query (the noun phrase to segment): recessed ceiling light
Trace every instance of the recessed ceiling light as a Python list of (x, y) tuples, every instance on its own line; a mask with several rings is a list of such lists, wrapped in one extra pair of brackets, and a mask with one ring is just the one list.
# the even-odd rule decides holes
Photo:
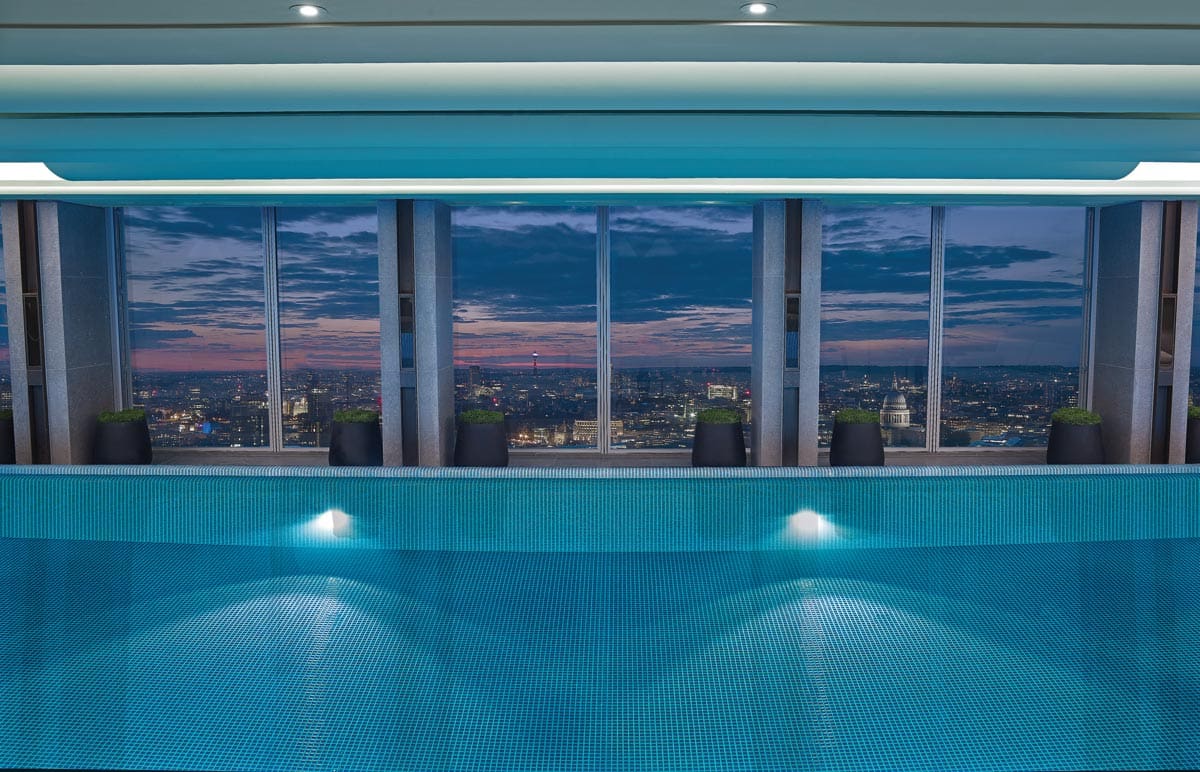
[(311, 4), (298, 4), (291, 6), (291, 10), (303, 17), (311, 19), (319, 17), (327, 13), (326, 9), (320, 6)]
[(766, 15), (776, 10), (775, 4), (764, 2), (751, 2), (741, 5), (741, 11), (745, 14), (753, 16), (761, 16)]

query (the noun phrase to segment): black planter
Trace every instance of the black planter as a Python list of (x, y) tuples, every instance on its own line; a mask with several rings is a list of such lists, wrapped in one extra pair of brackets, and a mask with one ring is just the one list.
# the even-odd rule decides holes
[(694, 435), (692, 454), (692, 467), (739, 467), (747, 465), (744, 435), (742, 424), (738, 423), (697, 423)]
[(460, 423), (457, 427), (456, 440), (454, 452), (454, 465), (459, 466), (504, 467), (508, 466), (508, 447), (506, 422), (499, 423), (475, 424)]
[(117, 423), (97, 423), (92, 450), (92, 462), (96, 464), (110, 464), (114, 465), (131, 464), (143, 465), (152, 463), (152, 453), (148, 426), (145, 421)]
[(830, 452), (830, 466), (884, 466), (884, 450), (880, 425), (876, 423), (843, 423), (835, 421), (832, 436)]
[(1186, 447), (1186, 452), (1185, 459), (1186, 463), (1200, 463), (1200, 419), (1194, 418), (1189, 418), (1187, 424)]
[(1100, 424), (1084, 425), (1075, 425), (1052, 422), (1047, 447), (1047, 464), (1105, 464)]
[(333, 422), (331, 426), (329, 461), (329, 466), (382, 466), (383, 460), (382, 438), (380, 422), (376, 420), (371, 422), (357, 422), (349, 423)]
[(15, 445), (13, 429), (13, 420), (10, 418), (2, 418), (0, 421), (0, 464), (15, 464)]

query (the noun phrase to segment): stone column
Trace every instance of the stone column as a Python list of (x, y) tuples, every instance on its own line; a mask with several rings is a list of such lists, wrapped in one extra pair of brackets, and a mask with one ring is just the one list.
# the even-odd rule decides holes
[(753, 220), (754, 240), (752, 278), (752, 358), (751, 389), (752, 397), (751, 464), (757, 466), (781, 466), (783, 457), (784, 373), (786, 346), (784, 273), (786, 241), (786, 203), (782, 201), (762, 201), (755, 206)]
[(1149, 463), (1151, 451), (1156, 374), (1158, 366), (1158, 325), (1163, 203), (1159, 202), (1135, 202), (1100, 208), (1099, 213), (1092, 408), (1102, 415), (1106, 457), (1109, 463)]
[(413, 205), (412, 232), (414, 275), (415, 357), (419, 464), (423, 466), (439, 466), (452, 464), (454, 433), (454, 396), (451, 223), (449, 206), (431, 201), (415, 201)]
[(106, 213), (102, 208), (55, 202), (38, 203), (40, 260), (42, 285), (47, 394), (52, 463), (69, 464), (90, 463), (96, 417), (101, 411), (114, 409), (119, 401), (115, 392), (112, 332), (113, 294), (110, 282)]

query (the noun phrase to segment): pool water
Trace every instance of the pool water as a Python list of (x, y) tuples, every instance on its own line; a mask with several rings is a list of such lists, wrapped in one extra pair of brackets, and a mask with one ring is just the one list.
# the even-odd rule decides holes
[(1107, 769), (1200, 768), (1200, 539), (1174, 538), (817, 550), (565, 551), (405, 550), (0, 538), (0, 673), (0, 767), (246, 770), (654, 770)]

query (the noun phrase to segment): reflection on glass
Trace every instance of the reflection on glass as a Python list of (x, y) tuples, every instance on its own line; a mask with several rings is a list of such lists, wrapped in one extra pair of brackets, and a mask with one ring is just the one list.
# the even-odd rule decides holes
[(260, 447), (268, 444), (264, 303), (264, 267), (261, 211), (256, 208), (153, 207), (125, 209), (123, 214), (134, 405), (146, 407), (156, 447)]
[(282, 366), (282, 415), (285, 446), (326, 447), (335, 410), (359, 408), (380, 410), (380, 334), (378, 278), (377, 215), (374, 208), (278, 208), (276, 225), (279, 272), (279, 301)]
[(477, 408), (499, 410), (507, 416), (511, 448), (565, 448), (596, 447), (597, 427), (596, 362), (596, 213), (591, 208), (474, 207), (454, 210), (452, 218), (454, 261), (454, 342), (456, 412)]
[(748, 441), (750, 414), (752, 212), (748, 207), (613, 208), (610, 212), (611, 283), (612, 445), (618, 448), (690, 448), (697, 411), (709, 407), (724, 407), (742, 410)]
[(1083, 272), (1085, 264), (1086, 209), (1078, 207), (952, 207), (946, 212), (945, 291), (941, 444), (945, 446), (1000, 447), (1045, 446), (1052, 412), (1057, 408), (1076, 405), (1082, 331)]
[(931, 238), (931, 208), (912, 206), (859, 207), (853, 206), (826, 206), (823, 215), (819, 445), (829, 446), (834, 413), (849, 407), (879, 411), (885, 444), (894, 447), (925, 447)]
[[(0, 259), (0, 410), (10, 410), (12, 406), (11, 373), (9, 350), (9, 337), (6, 312), (5, 279), (2, 261)], [(2, 226), (0, 226), (0, 258), (3, 254), (4, 236)]]

